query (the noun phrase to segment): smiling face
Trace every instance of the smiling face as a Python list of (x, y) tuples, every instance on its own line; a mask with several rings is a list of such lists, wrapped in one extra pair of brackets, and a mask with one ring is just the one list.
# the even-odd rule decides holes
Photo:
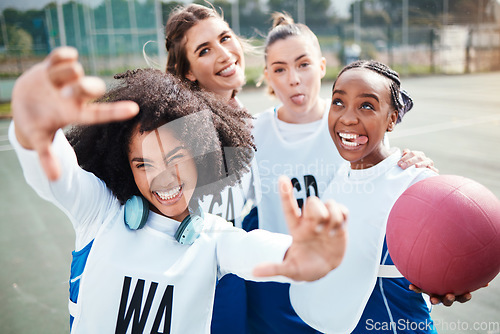
[(330, 134), (341, 156), (351, 162), (352, 169), (361, 169), (368, 168), (377, 164), (389, 156), (389, 152), (382, 142), (386, 131), (392, 131), (397, 118), (397, 112), (392, 104), (390, 89), (390, 80), (372, 70), (360, 68), (355, 68), (346, 71), (337, 78), (332, 95), (332, 102), (329, 114), (329, 128)]
[(278, 117), (285, 122), (294, 123), (307, 123), (320, 119), (323, 114), (323, 105), (319, 96), (321, 81), (325, 74), (326, 68), (326, 61), (321, 56), (317, 46), (313, 43), (311, 39), (303, 35), (298, 36), (292, 36), (285, 39), (278, 40), (268, 47), (266, 57), (266, 68), (264, 73), (268, 83), (273, 89), (275, 94), (284, 105), (278, 112)]
[(200, 86), (219, 95), (230, 99), (234, 90), (241, 88), (245, 81), (244, 70), (244, 58), (241, 44), (226, 22), (217, 18), (209, 18), (200, 21), (187, 31), (185, 37), (185, 46), (186, 54), (190, 67), (186, 77), (189, 81), (198, 81)]
[(197, 180), (197, 169), (192, 155), (172, 133), (163, 127), (156, 130), (141, 134), (136, 130), (132, 137), (129, 149), (129, 161), (136, 185), (144, 198), (148, 200), (153, 211), (181, 222), (189, 213), (188, 206), (196, 186)]

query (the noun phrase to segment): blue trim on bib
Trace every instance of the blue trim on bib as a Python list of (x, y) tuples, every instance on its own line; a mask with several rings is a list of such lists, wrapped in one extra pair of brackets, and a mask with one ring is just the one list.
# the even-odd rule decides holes
[[(377, 278), (376, 284), (365, 307), (362, 316), (352, 334), (365, 334), (371, 332), (379, 334), (438, 334), (430, 314), (430, 310), (422, 295), (409, 290), (410, 282), (404, 277), (402, 278)], [(383, 250), (381, 258), (381, 264), (390, 265), (394, 264), (388, 251), (386, 240), (384, 238)]]
[[(91, 249), (93, 244), (94, 240), (91, 240), (84, 248), (79, 251), (73, 251), (72, 256), (71, 271), (69, 283), (69, 297), (72, 302), (77, 303), (78, 299), (80, 284), (80, 279), (83, 272)], [(73, 323), (74, 317), (70, 315), (70, 331)]]
[(249, 232), (255, 229), (259, 229), (258, 214), (258, 208), (254, 206), (248, 214), (247, 214), (242, 222), (242, 227), (245, 231)]

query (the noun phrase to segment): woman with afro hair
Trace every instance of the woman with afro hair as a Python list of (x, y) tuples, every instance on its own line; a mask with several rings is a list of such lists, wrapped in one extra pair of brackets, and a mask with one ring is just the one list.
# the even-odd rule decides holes
[[(44, 62), (33, 67), (17, 80), (12, 95), (13, 121), (9, 129), (9, 138), (18, 156), (27, 181), (41, 196), (58, 206), (70, 219), (75, 230), (76, 239), (71, 268), (69, 309), (71, 333), (209, 333), (216, 280), (227, 273), (234, 273), (248, 279), (257, 280), (264, 276), (283, 281), (285, 276), (295, 281), (311, 281), (322, 277), (341, 263), (346, 245), (345, 221), (347, 214), (344, 208), (332, 202), (323, 203), (312, 197), (299, 213), (289, 180), (281, 180), (283, 207), (292, 237), (258, 230), (247, 233), (217, 216), (203, 213), (196, 205), (203, 196), (236, 183), (252, 158), (253, 142), (246, 120), (250, 117), (245, 111), (228, 107), (213, 96), (202, 92), (193, 92), (174, 76), (154, 70), (135, 70), (118, 76), (120, 83), (100, 99), (101, 103), (86, 103), (103, 93), (104, 87), (101, 81), (84, 76), (76, 51), (71, 48), (59, 48), (52, 52)], [(66, 135), (60, 129), (76, 124)]]

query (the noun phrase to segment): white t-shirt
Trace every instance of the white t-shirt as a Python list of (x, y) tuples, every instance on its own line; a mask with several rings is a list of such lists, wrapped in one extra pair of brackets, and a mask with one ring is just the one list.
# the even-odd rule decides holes
[[(80, 291), (74, 311), (73, 333), (129, 333), (136, 330), (143, 332), (199, 333), (209, 333), (216, 280), (223, 275), (230, 272), (251, 280), (256, 280), (251, 273), (255, 265), (262, 262), (281, 262), (292, 239), (288, 236), (274, 234), (259, 230), (248, 233), (213, 215), (206, 214), (203, 231), (198, 239), (191, 245), (180, 245), (173, 236), (180, 222), (150, 212), (145, 228), (133, 231), (126, 227), (124, 221), (124, 208), (101, 180), (78, 167), (75, 153), (60, 130), (53, 141), (53, 148), (61, 164), (62, 175), (57, 181), (51, 182), (46, 178), (35, 152), (23, 149), (17, 141), (12, 123), (9, 133), (9, 137), (21, 163), (27, 181), (40, 196), (52, 202), (64, 211), (72, 222), (76, 233), (76, 249), (80, 250), (93, 240), (93, 244), (84, 270), (80, 278)], [(269, 279), (284, 280), (281, 276)]]
[[(258, 205), (259, 228), (280, 233), (289, 233), (281, 206), (277, 182), (280, 175), (285, 175), (289, 177), (294, 185), (294, 195), (301, 206), (309, 195), (321, 197), (325, 189), (340, 166), (347, 164), (339, 154), (330, 136), (328, 129), (328, 114), (329, 104), (327, 104), (322, 119), (316, 122), (305, 124), (292, 124), (283, 122), (277, 119), (274, 108), (265, 111), (257, 115), (253, 131), (257, 148), (256, 157), (260, 180), (262, 198)], [(297, 136), (292, 135), (295, 131)]]
[[(250, 165), (250, 171), (244, 175), (238, 183), (230, 187), (227, 187), (217, 194), (205, 196), (200, 202), (200, 206), (204, 211), (221, 217), (227, 221), (232, 222), (234, 226), (241, 228), (243, 219), (248, 212), (260, 199), (260, 195), (259, 191), (260, 187), (257, 166), (254, 158)], [(241, 102), (236, 96), (234, 100), (239, 107), (243, 107)]]
[(324, 193), (323, 200), (332, 199), (346, 206), (349, 211), (348, 226), (348, 240), (346, 254), (340, 266), (321, 279), (306, 285), (292, 285), (290, 289), (290, 300), (297, 314), (308, 324), (319, 331), (331, 334), (338, 333), (349, 333), (354, 329), (360, 318), (376, 282), (385, 234), (387, 220), (391, 209), (397, 199), (410, 185), (423, 179), (437, 174), (426, 168), (411, 167), (404, 170), (397, 165), (402, 153), (396, 149), (389, 157), (373, 167), (360, 170), (352, 170), (347, 166), (339, 171)]
[(230, 187), (224, 188), (221, 192), (214, 195), (206, 195), (199, 203), (204, 212), (210, 213), (221, 217), (225, 220), (233, 223), (234, 226), (241, 228), (244, 217), (260, 198), (260, 194), (257, 192), (260, 188), (257, 167), (254, 158), (250, 166), (250, 171), (243, 175), (240, 182)]
[(276, 127), (278, 132), (284, 141), (289, 143), (300, 142), (304, 138), (314, 135), (320, 128), (323, 122), (323, 118), (319, 120), (308, 123), (301, 123), (299, 124), (286, 122), (279, 119), (277, 112), (274, 112), (275, 116)]

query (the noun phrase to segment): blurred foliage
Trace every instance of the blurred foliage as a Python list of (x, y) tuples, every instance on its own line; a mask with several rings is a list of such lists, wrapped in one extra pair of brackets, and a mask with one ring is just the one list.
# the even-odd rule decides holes
[[(352, 3), (350, 7), (351, 16), (347, 18), (339, 18), (329, 0), (238, 0), (240, 34), (246, 37), (262, 36), (266, 34), (271, 25), (270, 14), (275, 11), (286, 11), (298, 22), (299, 2), (304, 4), (305, 23), (318, 35), (324, 35), (341, 33), (339, 25), (352, 22), (355, 12), (359, 7), (360, 19), (363, 26), (400, 25), (402, 18), (402, 0), (359, 0)], [(40, 10), (21, 11), (7, 7), (2, 13), (4, 22), (0, 26), (0, 45), (6, 46), (4, 29), (8, 31), (7, 35), (24, 31), (31, 36), (34, 52), (46, 53), (59, 41), (60, 35), (57, 22), (56, 3), (52, 2)], [(132, 21), (139, 28), (155, 28), (154, 0), (104, 0), (92, 11), (92, 22), (96, 30), (109, 29), (108, 24), (111, 20), (112, 29), (128, 29)], [(493, 20), (493, 14), (489, 9), (496, 0), (454, 0), (449, 2), (447, 15), (445, 21), (451, 23), (472, 24), (480, 22), (489, 22)], [(409, 19), (411, 24), (438, 26), (444, 22), (443, 0), (420, 0), (418, 1), (409, 1)], [(78, 41), (73, 37), (78, 30), (82, 35), (86, 33), (85, 14), (89, 8), (84, 1), (66, 1), (62, 6), (64, 16), (68, 44), (77, 46)], [(213, 8), (220, 9), (229, 24), (233, 24), (232, 1), (226, 0), (212, 0)], [(179, 1), (161, 2), (162, 18), (165, 23), (172, 9), (185, 3)], [(99, 45), (109, 44), (109, 37), (100, 37)], [(207, 5), (206, 0), (194, 0), (195, 3)], [(123, 52), (118, 46), (114, 52)], [(22, 36), (24, 45), (28, 40)], [(135, 13), (135, 17), (131, 18), (130, 13)], [(128, 41), (122, 38), (125, 46)], [(14, 42), (15, 37), (8, 41)]]
[(29, 55), (33, 50), (33, 39), (32, 35), (25, 30), (14, 26), (7, 26), (7, 34), (9, 42), (7, 48), (8, 53), (14, 55)]
[(11, 108), (10, 103), (0, 103), (0, 118), (5, 117), (10, 117), (11, 113)]
[[(492, 5), (496, 0), (456, 0), (448, 1), (448, 5), (446, 17), (443, 17), (445, 10), (445, 1), (439, 0), (420, 0), (416, 1), (408, 1), (409, 8), (408, 9), (409, 25), (414, 24), (438, 26), (445, 22), (453, 24), (474, 24), (488, 22), (492, 22), (494, 18), (490, 9)], [(384, 24), (401, 25), (403, 17), (402, 12), (403, 1), (399, 0), (357, 0), (350, 5), (351, 21), (358, 5), (361, 16), (361, 22), (366, 26)]]
[[(212, 5), (241, 36), (257, 40), (257, 46), (272, 26), (270, 15), (273, 11), (288, 12), (297, 23), (300, 16), (320, 40), (323, 52), (344, 61), (344, 49), (354, 43), (356, 28), (353, 24), (354, 13), (358, 14), (361, 29), (357, 43), (361, 46), (361, 58), (374, 58), (379, 53), (389, 54), (402, 43), (402, 0), (357, 0), (350, 5), (350, 17), (340, 17), (329, 0), (238, 0), (234, 6), (235, 0), (212, 0)], [(63, 0), (61, 7), (67, 45), (75, 46), (79, 51), (82, 63), (88, 72), (97, 75), (107, 75), (143, 65), (142, 47), (150, 41), (162, 43), (157, 33), (155, 0), (102, 0), (97, 6), (91, 7), (88, 1), (78, 0)], [(15, 77), (36, 60), (46, 55), (55, 47), (61, 44), (63, 34), (59, 31), (58, 8), (55, 0), (39, 10), (18, 10), (11, 8), (4, 9), (0, 16), (0, 77)], [(410, 25), (414, 30), (426, 27), (427, 31), (419, 31), (408, 36), (410, 45), (431, 45), (440, 37), (431, 33), (438, 29), (445, 23), (473, 26), (482, 23), (494, 22), (492, 6), (498, 0), (449, 0), (446, 16), (443, 6), (445, 0), (408, 0), (409, 6), (408, 16)], [(180, 1), (160, 1), (162, 23), (165, 24), (172, 9), (186, 2)], [(253, 84), (258, 81), (262, 69), (252, 63), (247, 63), (248, 84)], [(206, 0), (194, 0), (193, 2), (208, 6)], [(305, 10), (299, 15), (300, 3)], [(234, 17), (234, 9), (238, 9), (238, 16)], [(156, 45), (161, 49), (163, 45)]]

